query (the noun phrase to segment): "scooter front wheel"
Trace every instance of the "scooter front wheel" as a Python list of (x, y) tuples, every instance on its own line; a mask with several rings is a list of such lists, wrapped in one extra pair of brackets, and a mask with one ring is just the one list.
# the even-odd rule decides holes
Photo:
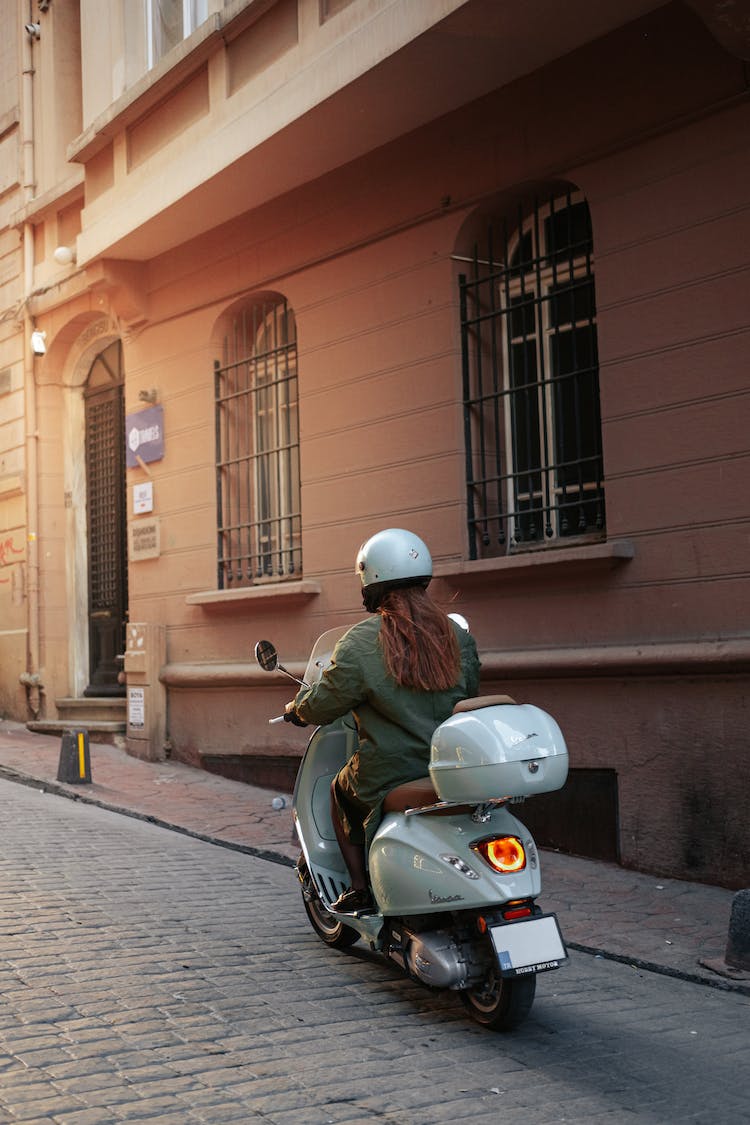
[(530, 1012), (535, 995), (536, 985), (536, 974), (511, 979), (494, 977), (482, 987), (461, 991), (461, 998), (465, 1007), (475, 1021), (488, 1029), (500, 1031), (509, 1031), (520, 1025)]
[(302, 887), (303, 905), (312, 926), (321, 940), (326, 944), (337, 949), (346, 949), (353, 945), (359, 938), (358, 932), (340, 921), (326, 908), (313, 883), (303, 857), (299, 857), (297, 869)]

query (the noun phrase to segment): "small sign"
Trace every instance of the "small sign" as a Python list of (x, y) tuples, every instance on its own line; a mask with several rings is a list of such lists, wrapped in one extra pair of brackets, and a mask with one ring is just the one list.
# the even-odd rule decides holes
[(126, 466), (131, 468), (143, 463), (153, 462), (163, 458), (164, 450), (163, 405), (156, 405), (140, 412), (126, 416)]
[(146, 482), (134, 485), (133, 492), (133, 513), (137, 515), (149, 513), (153, 511), (153, 481)]
[(147, 520), (139, 520), (129, 525), (129, 555), (130, 561), (135, 562), (147, 559), (158, 558), (160, 554), (160, 522), (157, 516)]
[(144, 729), (145, 725), (145, 689), (142, 687), (130, 687), (128, 690), (128, 724), (131, 728), (138, 729)]

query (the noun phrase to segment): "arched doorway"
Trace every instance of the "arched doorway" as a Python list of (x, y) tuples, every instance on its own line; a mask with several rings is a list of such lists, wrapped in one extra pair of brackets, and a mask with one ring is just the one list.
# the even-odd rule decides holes
[(121, 341), (115, 340), (94, 358), (84, 389), (88, 571), (89, 677), (84, 696), (103, 696), (124, 695), (124, 686), (117, 681), (121, 666), (117, 658), (124, 650), (128, 601), (126, 525), (124, 383)]

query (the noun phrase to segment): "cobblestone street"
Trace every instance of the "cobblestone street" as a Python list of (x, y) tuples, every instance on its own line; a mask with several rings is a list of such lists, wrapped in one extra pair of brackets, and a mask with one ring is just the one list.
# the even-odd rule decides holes
[(567, 968), (540, 978), (533, 1014), (520, 1030), (505, 1036), (482, 1031), (467, 1019), (457, 996), (424, 991), (360, 946), (347, 955), (326, 949), (310, 930), (290, 868), (192, 839), (134, 819), (0, 780), (0, 979), (4, 1001), (0, 1017), (0, 1121), (63, 1125), (109, 1125), (122, 1121), (177, 1125), (263, 1122), (267, 1125), (434, 1125), (446, 1121), (669, 1123), (750, 1121), (746, 1084), (750, 1053), (750, 1001), (745, 997), (574, 952)]

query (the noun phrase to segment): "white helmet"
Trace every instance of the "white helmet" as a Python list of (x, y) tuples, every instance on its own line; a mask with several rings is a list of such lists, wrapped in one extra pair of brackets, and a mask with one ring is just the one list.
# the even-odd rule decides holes
[(391, 528), (378, 532), (362, 545), (356, 558), (356, 570), (361, 579), (364, 605), (371, 612), (375, 611), (383, 595), (388, 589), (413, 585), (427, 586), (433, 574), (431, 555), (424, 541), (413, 533), (402, 529)]

